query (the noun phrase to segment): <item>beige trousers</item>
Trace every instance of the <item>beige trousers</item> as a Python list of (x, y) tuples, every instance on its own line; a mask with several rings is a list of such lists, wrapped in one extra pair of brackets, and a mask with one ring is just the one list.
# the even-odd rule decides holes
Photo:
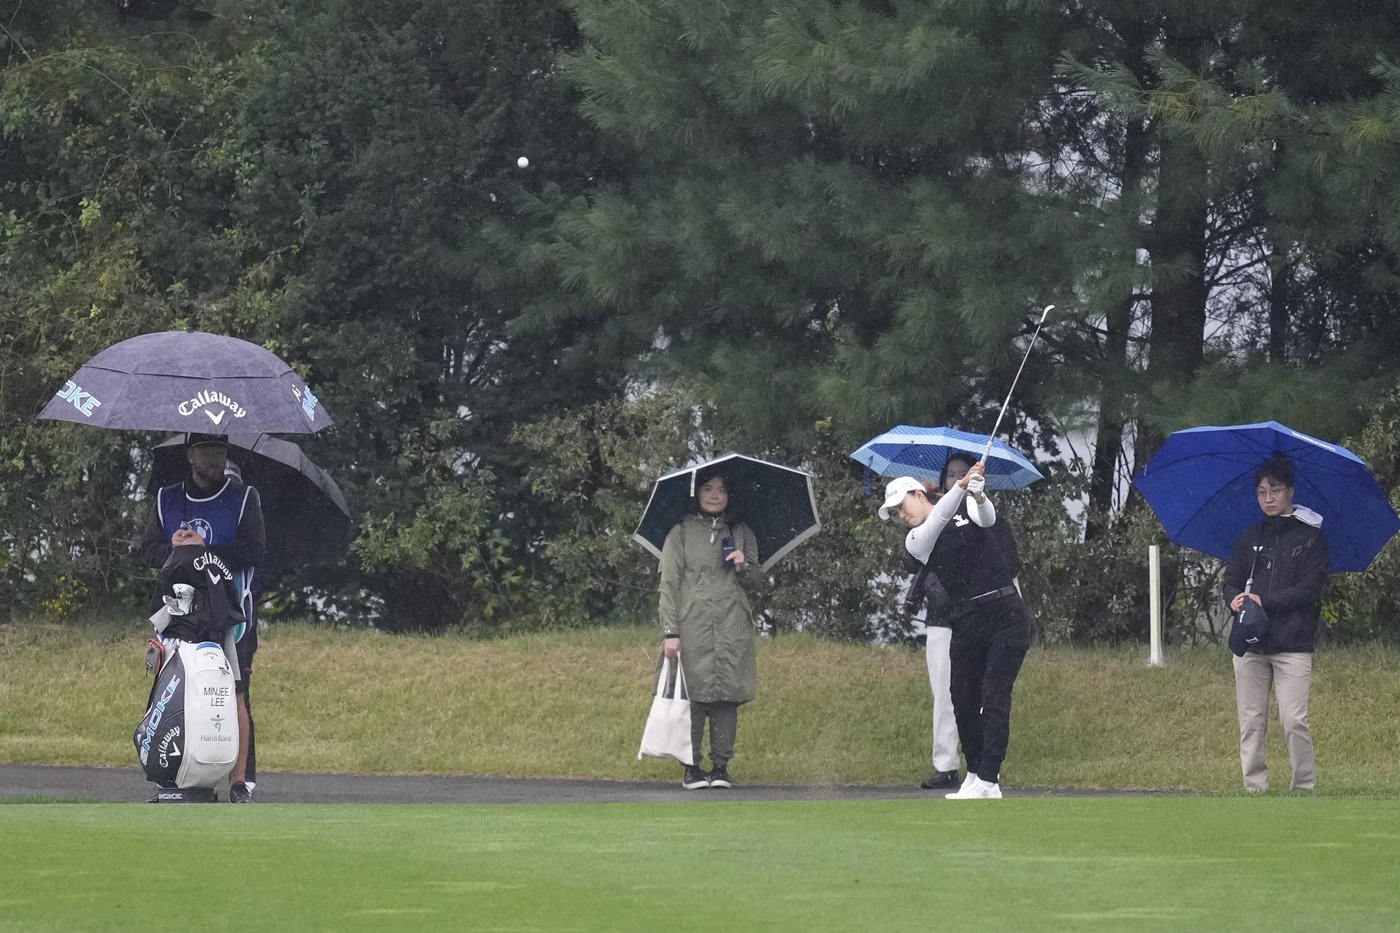
[(960, 767), (958, 752), (959, 739), (950, 688), (951, 674), (950, 646), (951, 628), (931, 625), (926, 627), (926, 660), (932, 696), (932, 763), (934, 770), (939, 772), (958, 771)]
[(1291, 788), (1296, 789), (1312, 789), (1315, 785), (1316, 767), (1313, 741), (1309, 729), (1309, 694), (1313, 655), (1309, 652), (1284, 652), (1272, 654), (1248, 654), (1234, 659), (1238, 719), (1240, 731), (1240, 757), (1245, 789), (1249, 791), (1264, 791), (1268, 785), (1268, 771), (1266, 759), (1266, 741), (1271, 685), (1277, 698), (1280, 722), (1285, 736), (1292, 773)]

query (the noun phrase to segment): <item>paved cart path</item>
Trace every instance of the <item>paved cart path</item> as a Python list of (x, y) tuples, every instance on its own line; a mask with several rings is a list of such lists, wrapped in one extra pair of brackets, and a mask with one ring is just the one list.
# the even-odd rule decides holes
[[(466, 804), (691, 802), (927, 799), (943, 802), (943, 792), (922, 791), (915, 786), (883, 786), (746, 784), (739, 789), (686, 791), (677, 782), (518, 778), (467, 776), (264, 772), (255, 789), (258, 803), (462, 803)], [(35, 798), (80, 801), (141, 802), (154, 792), (139, 768), (88, 767), (0, 764), (0, 798), (20, 799)], [(1143, 795), (1139, 792), (1068, 789), (1003, 787), (1006, 797), (1070, 797)], [(220, 799), (226, 798), (226, 787), (220, 787)]]

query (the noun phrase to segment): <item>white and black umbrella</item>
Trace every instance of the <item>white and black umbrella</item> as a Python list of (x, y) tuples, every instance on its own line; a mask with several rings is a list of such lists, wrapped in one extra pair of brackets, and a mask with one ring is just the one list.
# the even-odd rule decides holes
[(107, 348), (86, 362), (49, 401), (38, 418), (80, 423), (102, 428), (223, 434), (244, 433), (315, 433), (333, 424), (330, 417), (308, 386), (279, 357), (256, 344), (232, 337), (194, 331), (169, 331), (136, 336)]
[(820, 530), (811, 475), (798, 469), (731, 452), (709, 461), (670, 472), (658, 479), (633, 539), (659, 558), (667, 534), (684, 516), (696, 492), (697, 474), (716, 468), (723, 473), (739, 518), (753, 530), (757, 540), (761, 568), (767, 570), (784, 555)]

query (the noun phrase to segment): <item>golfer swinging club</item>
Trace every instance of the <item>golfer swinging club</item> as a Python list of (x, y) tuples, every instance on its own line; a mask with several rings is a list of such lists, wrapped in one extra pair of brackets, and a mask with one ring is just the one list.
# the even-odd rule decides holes
[[(907, 553), (934, 572), (951, 598), (944, 614), (953, 633), (949, 646), (952, 702), (967, 768), (962, 787), (946, 796), (950, 799), (1001, 798), (1000, 769), (1008, 747), (1012, 689), (1032, 640), (1033, 620), (1014, 583), (1016, 572), (990, 529), (996, 522), (996, 510), (985, 492), (985, 456), (934, 502), (941, 492), (905, 475), (888, 483), (879, 515), (884, 521), (896, 514), (909, 528), (905, 542)], [(993, 429), (994, 438), (1025, 364), (1024, 358)], [(1026, 354), (1027, 359), (1052, 306), (1045, 306)]]
[(878, 515), (885, 520), (896, 514), (909, 528), (905, 541), (908, 553), (935, 573), (952, 599), (944, 613), (952, 632), (950, 647), (952, 701), (968, 772), (960, 789), (947, 795), (950, 799), (1000, 798), (999, 773), (1008, 746), (1012, 687), (1031, 643), (1032, 619), (1013, 583), (1014, 573), (990, 529), (997, 514), (985, 491), (984, 465), (978, 462), (934, 504), (926, 487), (911, 476), (891, 480)]

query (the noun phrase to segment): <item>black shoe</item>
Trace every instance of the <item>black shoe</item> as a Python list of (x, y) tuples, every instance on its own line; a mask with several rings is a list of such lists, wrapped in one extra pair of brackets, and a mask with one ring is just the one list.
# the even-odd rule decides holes
[(958, 770), (935, 772), (921, 782), (920, 787), (925, 790), (956, 789), (962, 784)]
[(728, 773), (726, 765), (716, 766), (709, 776), (709, 787), (714, 788), (729, 789), (734, 787), (735, 785)]
[(686, 765), (682, 785), (686, 790), (693, 790), (706, 788), (711, 786), (711, 781), (704, 771), (697, 766), (691, 765)]
[(252, 803), (254, 799), (252, 790), (245, 782), (237, 782), (230, 785), (229, 792), (229, 802), (234, 803)]

